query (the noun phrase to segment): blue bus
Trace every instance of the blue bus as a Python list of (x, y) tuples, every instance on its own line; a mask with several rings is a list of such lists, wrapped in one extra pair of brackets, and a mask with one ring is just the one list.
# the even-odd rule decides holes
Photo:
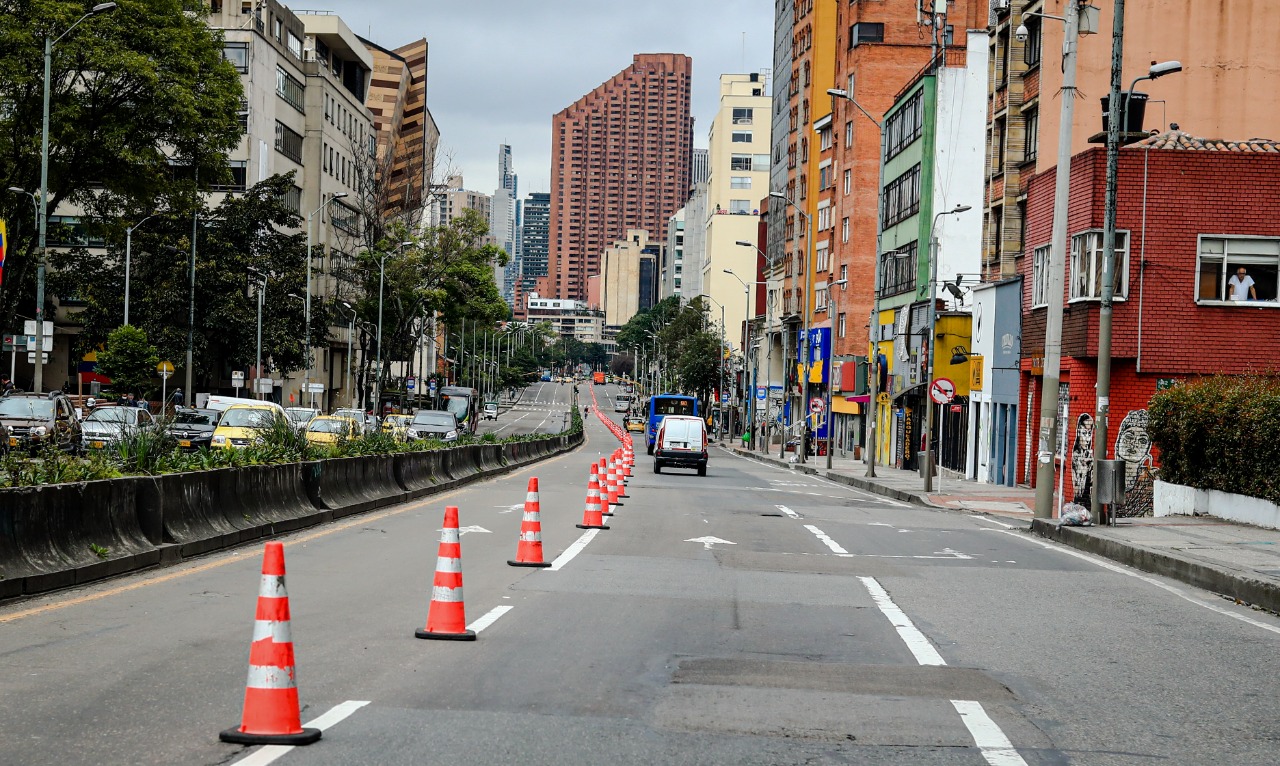
[(699, 416), (698, 403), (696, 397), (667, 393), (654, 395), (649, 399), (648, 410), (648, 424), (646, 432), (647, 454), (653, 454), (655, 440), (659, 424), (663, 417), (667, 415)]

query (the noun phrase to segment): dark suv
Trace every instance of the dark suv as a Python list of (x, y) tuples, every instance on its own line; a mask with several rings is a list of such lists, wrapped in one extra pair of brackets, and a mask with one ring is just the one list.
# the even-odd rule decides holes
[(51, 443), (66, 452), (80, 453), (84, 445), (80, 424), (69, 399), (59, 391), (47, 394), (25, 393), (11, 393), (0, 399), (0, 422), (7, 434), (6, 447), (10, 449), (22, 449), (33, 453)]

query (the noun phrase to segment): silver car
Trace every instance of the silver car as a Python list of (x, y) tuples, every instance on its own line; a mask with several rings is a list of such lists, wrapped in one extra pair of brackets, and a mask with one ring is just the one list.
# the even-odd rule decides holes
[(91, 449), (101, 449), (113, 446), (119, 442), (123, 436), (155, 425), (155, 420), (149, 411), (134, 407), (118, 406), (108, 406), (94, 409), (82, 420), (81, 427), (85, 447)]

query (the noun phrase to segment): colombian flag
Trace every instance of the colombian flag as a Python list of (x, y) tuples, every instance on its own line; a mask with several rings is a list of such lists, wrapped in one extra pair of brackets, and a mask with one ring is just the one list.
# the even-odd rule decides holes
[(3, 271), (7, 246), (7, 233), (4, 220), (0, 219), (0, 284), (3, 284)]

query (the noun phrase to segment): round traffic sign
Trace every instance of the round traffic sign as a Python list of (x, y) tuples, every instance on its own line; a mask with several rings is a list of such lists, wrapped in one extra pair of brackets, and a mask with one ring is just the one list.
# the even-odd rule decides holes
[(810, 401), (810, 412), (817, 413), (824, 411), (825, 406), (824, 400), (820, 397), (813, 397)]
[(935, 403), (941, 404), (945, 404), (949, 402), (954, 398), (956, 391), (956, 386), (954, 382), (947, 378), (937, 378), (930, 387), (930, 396)]

